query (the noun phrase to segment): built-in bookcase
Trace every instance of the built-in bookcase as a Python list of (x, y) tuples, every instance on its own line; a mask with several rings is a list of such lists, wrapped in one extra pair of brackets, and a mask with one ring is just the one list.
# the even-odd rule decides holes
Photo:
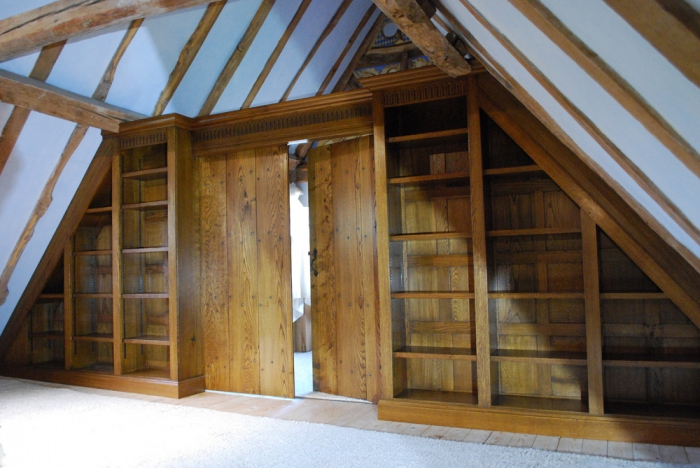
[(198, 338), (200, 324), (197, 318), (198, 288), (192, 274), (195, 270), (194, 219), (193, 163), (189, 133), (174, 126), (166, 120), (163, 127), (149, 127), (146, 133), (139, 133), (137, 124), (130, 132), (128, 125), (114, 141), (115, 149), (111, 167), (96, 190), (90, 204), (65, 248), (63, 258), (28, 317), (27, 322), (8, 355), (5, 362), (66, 371), (66, 374), (37, 375), (47, 380), (61, 381), (175, 396), (181, 396), (203, 390), (202, 345)]

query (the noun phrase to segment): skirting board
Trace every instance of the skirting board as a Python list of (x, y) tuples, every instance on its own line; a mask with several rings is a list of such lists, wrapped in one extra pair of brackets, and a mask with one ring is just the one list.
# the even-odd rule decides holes
[(466, 428), (495, 431), (502, 431), (553, 436), (683, 446), (700, 446), (700, 422), (674, 419), (627, 416), (597, 416), (567, 412), (539, 411), (510, 408), (483, 408), (465, 405), (391, 399), (379, 401), (378, 416), (380, 420)]
[(126, 376), (119, 376), (83, 371), (69, 371), (57, 369), (49, 369), (16, 365), (0, 365), (0, 375), (10, 377), (64, 384), (151, 395), (177, 399), (203, 392), (205, 388), (205, 376), (200, 376), (178, 382), (164, 379), (146, 378), (137, 378)]

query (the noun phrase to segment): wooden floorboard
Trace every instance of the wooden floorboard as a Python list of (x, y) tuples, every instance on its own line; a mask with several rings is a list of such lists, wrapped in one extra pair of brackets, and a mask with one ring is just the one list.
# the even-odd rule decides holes
[(563, 438), (529, 434), (477, 430), (385, 421), (377, 420), (377, 406), (364, 403), (311, 399), (287, 399), (215, 392), (206, 392), (178, 400), (152, 396), (55, 384), (44, 384), (51, 387), (70, 388), (79, 392), (208, 409), (232, 413), (329, 424), (338, 426), (465, 442), (537, 449), (640, 461), (662, 462), (682, 465), (700, 463), (700, 448), (656, 445), (582, 439)]

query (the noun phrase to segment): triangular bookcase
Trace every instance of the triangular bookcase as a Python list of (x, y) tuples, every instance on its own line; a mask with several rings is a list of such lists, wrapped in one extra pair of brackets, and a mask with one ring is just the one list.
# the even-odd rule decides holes
[(166, 118), (159, 124), (131, 139), (128, 130), (112, 140), (111, 164), (103, 164), (99, 182), (86, 194), (82, 186), (76, 198), (85, 197), (91, 200), (62, 248), (62, 254), (34, 304), (29, 308), (1, 364), (3, 374), (55, 382), (175, 397), (180, 397), (203, 391), (204, 381), (201, 359), (202, 342), (196, 339), (198, 323), (191, 285), (182, 286), (182, 271), (168, 264), (194, 268), (193, 225), (177, 221), (192, 218), (193, 202), (176, 194), (191, 191), (192, 160), (188, 131), (182, 130)]

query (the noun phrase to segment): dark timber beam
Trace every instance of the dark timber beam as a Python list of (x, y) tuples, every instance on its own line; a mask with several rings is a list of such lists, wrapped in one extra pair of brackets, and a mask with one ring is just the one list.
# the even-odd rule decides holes
[(248, 51), (274, 4), (276, 0), (263, 0), (262, 3), (241, 39), (220, 74), (214, 86), (208, 96), (198, 115), (200, 117), (210, 115)]
[[(360, 60), (370, 48), (374, 42), (381, 26), (385, 18), (384, 14), (379, 14), (374, 23), (363, 40), (341, 76), (339, 78), (331, 92), (336, 92), (345, 90)], [(320, 87), (317, 96), (323, 95), (330, 82), (335, 75), (340, 65), (373, 14), (377, 10), (373, 4), (368, 10), (348, 42), (345, 48), (329, 72), (326, 78)], [(295, 155), (303, 160), (315, 142), (310, 142), (299, 145), (295, 151)]]
[(144, 118), (147, 116), (67, 91), (34, 79), (23, 77), (0, 69), (0, 100), (11, 104), (70, 121), (86, 126), (90, 126), (113, 132), (118, 132), (120, 123)]
[[(571, 102), (530, 60), (527, 56), (487, 19), (480, 12), (469, 0), (460, 0), (461, 3), (478, 22), (486, 29), (571, 116), (596, 142), (694, 241), (700, 243), (700, 231), (648, 176), (636, 166), (633, 161), (614, 144), (601, 129), (597, 127), (583, 111)], [(564, 141), (579, 153), (580, 157), (584, 160), (612, 185), (630, 205), (635, 207), (641, 215), (662, 236), (669, 235), (667, 229), (621, 186), (617, 180), (612, 180), (603, 169), (582, 150), (570, 138), (537, 102), (533, 102), (531, 107), (541, 109), (536, 115), (551, 128)], [(672, 236), (668, 241), (700, 272), (700, 260)], [(499, 69), (498, 74), (505, 77), (508, 75), (507, 71), (487, 57), (486, 62)], [(519, 97), (524, 102), (535, 101), (524, 89)], [(508, 79), (511, 88), (519, 87), (512, 78)], [(450, 16), (448, 11), (442, 9), (438, 2), (438, 7), (446, 17)], [(479, 55), (488, 55), (482, 47)], [(464, 34), (469, 32), (460, 31)]]
[(153, 116), (161, 116), (194, 60), (196, 56), (227, 2), (227, 0), (223, 0), (209, 5), (195, 30), (181, 52), (176, 65), (171, 73), (168, 81), (159, 98), (154, 110)]
[(64, 247), (77, 227), (101, 182), (104, 178), (112, 164), (112, 160), (116, 142), (112, 139), (105, 139), (101, 145), (87, 171), (75, 195), (62, 219), (32, 277), (2, 333), (0, 337), (0, 360), (4, 359), (7, 352), (20, 329), (27, 315), (40, 295), (45, 283), (62, 255)]
[(102, 29), (113, 25), (189, 7), (212, 2), (214, 0), (59, 0), (44, 6), (0, 21), (0, 61), (5, 61), (44, 46)]
[(343, 0), (342, 4), (338, 8), (321, 35), (316, 42), (314, 46), (287, 89), (281, 100), (282, 101), (286, 101), (301, 75), (313, 58), (325, 40), (335, 28), (344, 14), (352, 3), (352, 0)]
[(411, 40), (415, 44), (423, 51), (425, 55), (450, 76), (455, 77), (468, 74), (471, 70), (469, 63), (440, 32), (423, 9), (416, 0), (372, 0)]
[(682, 73), (697, 86), (700, 87), (700, 14), (684, 0), (604, 0), (615, 11)]
[(243, 109), (249, 108), (271, 72), (274, 65), (277, 61), (282, 52), (305, 13), (311, 3), (311, 0), (303, 0), (283, 34), (254, 84), (242, 106)]
[[(31, 111), (28, 109), (20, 107), (14, 107), (8, 120), (0, 136), (0, 174), (1, 174), (12, 152), (28, 118)], [(45, 46), (42, 50), (29, 76), (31, 78), (41, 81), (45, 81), (48, 77), (54, 66), (66, 42), (64, 41), (47, 46)]]
[[(39, 200), (32, 213), (0, 276), (0, 306), (4, 303), (9, 293), (8, 285), (21, 256), (32, 238), (36, 227), (40, 219), (45, 215), (53, 200), (53, 192), (60, 177), (67, 164), (83, 140), (89, 128), (83, 125), (76, 125), (61, 155), (40, 196)], [(106, 99), (119, 63), (125, 52), (143, 21), (139, 19), (132, 22), (106, 69), (93, 95), (93, 99), (100, 101)]]
[[(694, 148), (667, 123), (645, 99), (597, 55), (591, 50), (551, 12), (538, 0), (509, 0), (512, 4), (540, 30), (585, 71), (611, 96), (632, 115), (670, 151), (694, 173), (700, 177), (700, 156)], [(697, 60), (700, 60), (700, 40), (697, 44)]]

